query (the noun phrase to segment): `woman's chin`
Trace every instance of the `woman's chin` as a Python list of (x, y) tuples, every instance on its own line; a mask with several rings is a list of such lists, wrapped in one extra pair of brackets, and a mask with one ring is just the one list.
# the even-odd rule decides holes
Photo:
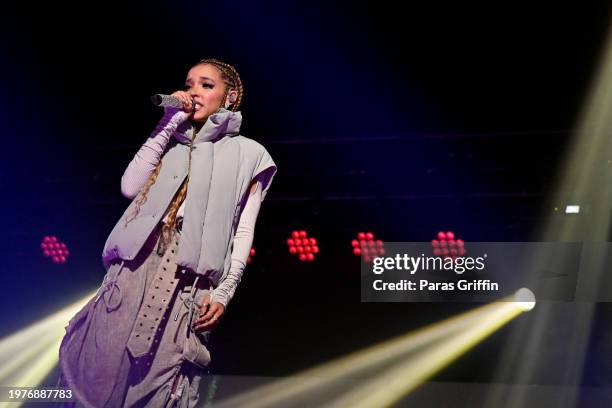
[(191, 120), (194, 122), (205, 122), (208, 116), (205, 112), (196, 112), (193, 116)]

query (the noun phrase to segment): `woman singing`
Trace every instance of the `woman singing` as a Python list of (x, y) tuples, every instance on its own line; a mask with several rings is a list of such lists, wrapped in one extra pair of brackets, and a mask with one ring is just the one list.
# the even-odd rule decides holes
[(204, 59), (189, 70), (184, 90), (171, 94), (183, 102), (183, 109), (167, 108), (158, 126), (129, 164), (121, 180), (121, 192), (132, 201), (108, 237), (103, 252), (103, 261), (107, 272), (97, 293), (69, 322), (60, 349), (60, 386), (72, 389), (78, 407), (194, 407), (198, 400), (199, 383), (210, 363), (209, 334), (218, 324), (241, 278), (251, 246), (259, 209), (276, 171), (275, 163), (262, 144), (238, 134), (243, 116), (237, 110), (243, 98), (243, 85), (235, 67), (215, 59)]

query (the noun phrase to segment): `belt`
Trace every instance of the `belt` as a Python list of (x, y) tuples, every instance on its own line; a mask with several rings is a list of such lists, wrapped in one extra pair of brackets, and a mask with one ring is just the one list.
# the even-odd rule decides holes
[(156, 333), (161, 330), (159, 327), (168, 309), (176, 288), (180, 279), (176, 276), (177, 264), (174, 262), (178, 246), (178, 235), (174, 234), (166, 250), (150, 284), (146, 292), (132, 331), (128, 340), (127, 347), (130, 351), (133, 357), (142, 357), (148, 353), (154, 341), (154, 339), (157, 343)]
[[(184, 268), (181, 275), (176, 274), (178, 268), (175, 262), (178, 247), (179, 235), (177, 231), (173, 231), (173, 236), (164, 254), (153, 278), (144, 296), (143, 303), (138, 314), (128, 341), (127, 347), (134, 358), (142, 357), (149, 353), (154, 342), (161, 338), (161, 330), (160, 325), (166, 317), (168, 309), (172, 309), (170, 302), (174, 297), (178, 284), (182, 281), (181, 290), (174, 302), (182, 302), (173, 320), (176, 321), (183, 304), (189, 311), (186, 328), (189, 333), (193, 319), (197, 319), (199, 315), (200, 305), (196, 304), (194, 297), (196, 290), (210, 288), (210, 283), (206, 278), (198, 284), (201, 275), (187, 273)], [(190, 292), (186, 298), (180, 295), (186, 291)]]

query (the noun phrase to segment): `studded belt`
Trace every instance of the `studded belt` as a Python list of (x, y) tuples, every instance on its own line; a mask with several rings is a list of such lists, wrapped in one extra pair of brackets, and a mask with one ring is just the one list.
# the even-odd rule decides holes
[(127, 347), (133, 357), (137, 358), (146, 355), (150, 350), (160, 325), (169, 307), (177, 286), (180, 280), (176, 275), (177, 267), (175, 260), (178, 244), (178, 235), (174, 235), (166, 250), (150, 284), (146, 292), (132, 331), (128, 340)]

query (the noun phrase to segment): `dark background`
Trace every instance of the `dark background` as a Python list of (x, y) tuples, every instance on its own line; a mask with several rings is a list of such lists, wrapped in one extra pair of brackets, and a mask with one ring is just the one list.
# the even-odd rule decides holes
[[(453, 230), (466, 241), (529, 241), (551, 210), (546, 205), (602, 53), (610, 20), (610, 2), (515, 2), (505, 5), (434, 3), (398, 6), (395, 2), (230, 2), (91, 2), (67, 7), (47, 5), (4, 6), (0, 22), (3, 152), (0, 171), (4, 295), (0, 301), (3, 312), (0, 337), (27, 325), (96, 288), (105, 274), (100, 257), (104, 241), (129, 202), (120, 192), (120, 178), (131, 158), (159, 121), (160, 111), (149, 103), (149, 95), (180, 90), (189, 67), (202, 58), (219, 58), (236, 66), (245, 84), (242, 134), (262, 142), (277, 163), (279, 170), (261, 210), (254, 246), (258, 252), (214, 336), (213, 371), (220, 374), (285, 375), (474, 307), (460, 304), (363, 304), (359, 298), (359, 261), (351, 252), (350, 242), (358, 231), (372, 231), (386, 241), (430, 241), (439, 230)], [(510, 323), (435, 378), (446, 381), (489, 381)], [(609, 307), (599, 306), (590, 350), (599, 357), (585, 367), (584, 384), (610, 386), (611, 373)], [(285, 242), (292, 229), (305, 229), (320, 242), (321, 254), (314, 263), (303, 264), (288, 254)], [(41, 237), (56, 234), (72, 251), (67, 265), (54, 265), (39, 252)], [(559, 383), (552, 367), (541, 383)]]

